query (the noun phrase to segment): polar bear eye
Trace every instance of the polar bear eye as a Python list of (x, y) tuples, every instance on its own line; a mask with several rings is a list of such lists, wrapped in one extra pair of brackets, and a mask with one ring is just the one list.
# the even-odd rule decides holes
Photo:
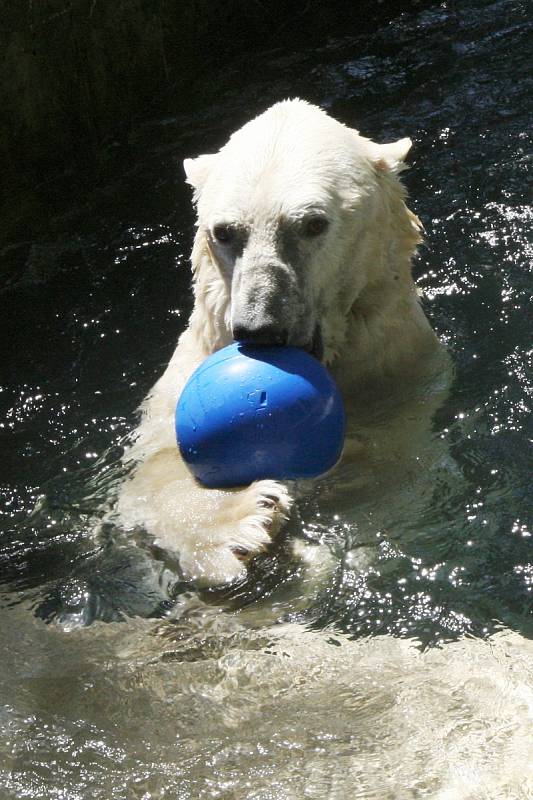
[(234, 241), (236, 237), (237, 233), (236, 229), (232, 226), (228, 224), (221, 223), (214, 226), (213, 231), (213, 235), (217, 242), (224, 244), (228, 244)]
[(324, 233), (328, 226), (328, 220), (322, 216), (313, 216), (304, 221), (302, 231), (304, 236), (308, 238), (314, 238)]

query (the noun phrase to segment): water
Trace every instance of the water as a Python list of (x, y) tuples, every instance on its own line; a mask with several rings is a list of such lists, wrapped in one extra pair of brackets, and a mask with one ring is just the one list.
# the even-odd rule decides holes
[[(532, 796), (530, 718), (533, 709), (532, 668), (531, 421), (531, 159), (531, 28), (525, 2), (472, 2), (413, 11), (364, 35), (330, 42), (317, 52), (273, 53), (265, 60), (250, 58), (213, 89), (206, 87), (205, 110), (140, 122), (127, 145), (112, 146), (98, 187), (72, 173), (37, 187), (3, 252), (1, 421), (2, 431), (0, 546), (3, 668), (0, 673), (0, 797), (5, 798), (345, 798), (524, 798)], [(431, 321), (453, 357), (457, 378), (435, 422), (434, 441), (443, 458), (428, 475), (402, 476), (384, 504), (340, 492), (327, 503), (308, 497), (274, 551), (256, 565), (247, 583), (231, 591), (197, 593), (182, 581), (177, 566), (109, 525), (94, 536), (100, 510), (122, 476), (119, 460), (125, 438), (136, 422), (136, 407), (167, 361), (190, 310), (188, 258), (194, 221), (179, 159), (221, 146), (229, 132), (272, 102), (288, 95), (306, 97), (378, 141), (413, 136), (412, 168), (405, 176), (413, 209), (425, 223), (426, 241), (415, 266)], [(303, 561), (290, 556), (290, 538), (298, 540)]]

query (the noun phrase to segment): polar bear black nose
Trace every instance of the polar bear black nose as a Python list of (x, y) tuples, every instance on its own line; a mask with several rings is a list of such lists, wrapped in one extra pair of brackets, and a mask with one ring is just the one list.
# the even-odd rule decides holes
[(233, 328), (233, 336), (236, 341), (248, 342), (253, 344), (276, 345), (286, 345), (288, 337), (288, 332), (274, 325), (260, 325), (256, 326), (250, 325), (238, 325)]

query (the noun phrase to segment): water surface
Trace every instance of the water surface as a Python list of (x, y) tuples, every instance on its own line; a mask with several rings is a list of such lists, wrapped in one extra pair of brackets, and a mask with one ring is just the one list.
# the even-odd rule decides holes
[[(244, 62), (206, 93), (205, 111), (140, 121), (128, 142), (110, 149), (108, 171), (94, 188), (83, 175), (62, 175), (35, 190), (18, 236), (3, 249), (1, 423), (2, 438), (0, 536), (3, 667), (0, 677), (0, 718), (4, 731), (0, 753), (2, 798), (301, 798), (528, 797), (527, 764), (533, 762), (527, 730), (531, 661), (533, 561), (531, 538), (531, 264), (533, 249), (531, 190), (531, 25), (525, 3), (498, 1), (439, 6), (407, 13), (367, 34), (328, 42), (317, 52), (277, 53)], [(200, 594), (183, 582), (175, 566), (110, 526), (93, 535), (101, 507), (121, 475), (119, 457), (142, 397), (164, 368), (191, 308), (189, 261), (194, 219), (180, 159), (218, 148), (232, 130), (279, 98), (300, 95), (380, 142), (409, 135), (415, 141), (405, 182), (427, 235), (415, 265), (428, 316), (454, 359), (457, 378), (434, 424), (434, 441), (444, 455), (436, 467), (396, 486), (387, 503), (321, 504), (312, 496), (300, 504), (285, 541), (256, 565), (248, 582), (232, 591)], [(299, 540), (304, 561), (289, 558), (288, 538)], [(489, 638), (486, 643), (461, 638), (466, 634)]]

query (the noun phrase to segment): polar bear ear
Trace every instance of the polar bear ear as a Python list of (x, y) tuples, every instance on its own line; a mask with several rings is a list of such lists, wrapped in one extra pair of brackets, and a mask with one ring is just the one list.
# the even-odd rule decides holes
[(408, 138), (404, 138), (395, 142), (387, 144), (379, 145), (374, 144), (374, 158), (376, 169), (383, 172), (390, 171), (396, 174), (407, 168), (404, 162), (407, 155), (412, 145), (412, 140)]
[(183, 164), (186, 177), (186, 181), (199, 193), (205, 184), (206, 181), (217, 157), (217, 154), (205, 154), (192, 159), (184, 159)]

